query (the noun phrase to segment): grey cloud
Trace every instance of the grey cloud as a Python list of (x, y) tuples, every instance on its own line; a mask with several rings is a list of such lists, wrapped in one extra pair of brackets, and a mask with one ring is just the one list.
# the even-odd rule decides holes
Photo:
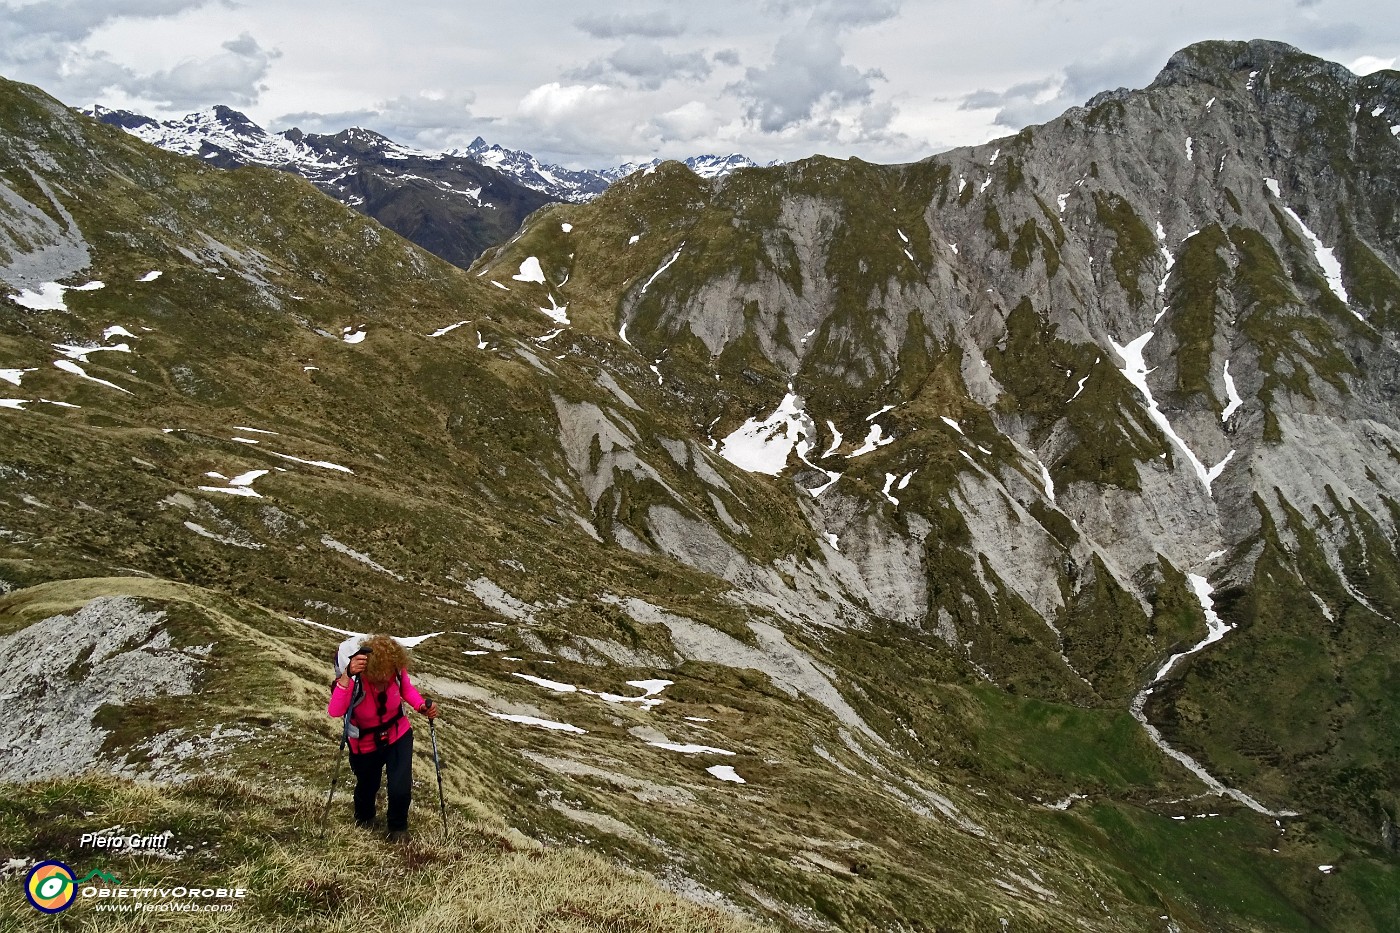
[(1355, 23), (1344, 21), (1330, 21), (1328, 22), (1305, 22), (1298, 27), (1298, 42), (1315, 53), (1349, 48), (1361, 42), (1367, 34), (1367, 30)]
[(284, 114), (275, 118), (267, 129), (279, 131), (283, 129), (297, 128), (308, 134), (334, 134), (351, 127), (375, 128), (382, 112), (374, 108), (333, 112), (301, 111)]
[(872, 81), (884, 78), (878, 70), (860, 71), (844, 61), (844, 51), (832, 29), (809, 29), (800, 33), (788, 33), (781, 37), (775, 47), (771, 63), (765, 68), (748, 68), (744, 79), (730, 88), (745, 100), (747, 117), (765, 132), (779, 132), (811, 119), (818, 105), (839, 106), (868, 101), (873, 93)]
[(667, 52), (654, 42), (629, 42), (614, 53), (608, 60), (612, 67), (620, 73), (636, 79), (645, 87), (653, 89), (668, 78), (701, 79), (709, 75), (710, 67), (703, 54), (698, 52), (673, 54)]
[(628, 41), (607, 57), (570, 72), (568, 77), (575, 80), (617, 83), (630, 80), (643, 90), (655, 90), (668, 80), (702, 80), (710, 75), (711, 67), (702, 52), (670, 53), (653, 40), (633, 39)]
[(772, 0), (767, 7), (782, 16), (788, 17), (801, 13), (809, 13), (811, 22), (841, 28), (851, 28), (883, 22), (897, 15), (900, 8), (900, 0), (819, 0), (815, 3), (808, 0)]
[(717, 64), (736, 67), (742, 64), (739, 52), (734, 48), (719, 50), (712, 55), (712, 60)]
[(1080, 105), (1099, 92), (1123, 86), (1144, 86), (1167, 56), (1155, 48), (1118, 54), (1091, 61), (1074, 62), (1058, 74), (1012, 86), (1003, 91), (980, 90), (964, 96), (958, 109), (967, 110), (997, 108), (994, 124), (1016, 130), (1051, 120), (1070, 107)]
[[(116, 20), (126, 18), (151, 18), (167, 16), (210, 5), (216, 0), (49, 0), (16, 8), (6, 7), (5, 16), (12, 29), (31, 36), (38, 35), (73, 41), (83, 39), (99, 27)], [(225, 0), (216, 1), (230, 6)]]
[(668, 13), (661, 11), (645, 12), (614, 12), (580, 18), (574, 22), (577, 27), (594, 38), (610, 39), (634, 36), (649, 38), (665, 38), (681, 36), (685, 31), (684, 25), (673, 19)]
[(1036, 81), (1017, 84), (1004, 91), (979, 90), (966, 96), (959, 105), (959, 109), (966, 110), (998, 108), (1009, 106), (1034, 98), (1061, 84), (1057, 77), (1052, 76)]

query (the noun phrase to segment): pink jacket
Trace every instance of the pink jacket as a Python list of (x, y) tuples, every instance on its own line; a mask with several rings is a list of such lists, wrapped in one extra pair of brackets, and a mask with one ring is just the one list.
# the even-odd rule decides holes
[[(400, 671), (402, 691), (397, 680), (392, 680), (381, 690), (374, 684), (363, 678), (364, 696), (351, 714), (350, 722), (361, 730), (361, 737), (348, 739), (351, 752), (361, 754), (373, 751), (377, 748), (374, 736), (368, 731), (390, 720), (400, 711), (402, 702), (407, 702), (416, 711), (424, 705), (424, 699), (413, 685), (407, 671)], [(340, 687), (338, 680), (333, 687), (327, 709), (328, 716), (343, 717), (349, 707), (354, 687)], [(399, 739), (412, 728), (405, 714), (383, 734), (383, 743), (387, 745)], [(384, 692), (383, 715), (379, 713), (381, 692)]]

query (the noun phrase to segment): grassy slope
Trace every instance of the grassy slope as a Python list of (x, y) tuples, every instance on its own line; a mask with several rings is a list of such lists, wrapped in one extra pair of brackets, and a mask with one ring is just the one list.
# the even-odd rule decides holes
[[(746, 933), (767, 928), (717, 908), (702, 907), (660, 890), (650, 878), (620, 870), (615, 863), (579, 848), (544, 847), (496, 822), (460, 820), (447, 834), (422, 832), (407, 846), (387, 846), (376, 837), (336, 819), (324, 836), (317, 832), (323, 803), (317, 795), (219, 777), (200, 778), (178, 786), (150, 786), (89, 777), (23, 785), (0, 804), (0, 834), (7, 852), (36, 853), (68, 863), (80, 877), (97, 868), (117, 878), (122, 887), (242, 887), (249, 893), (230, 913), (107, 913), (96, 910), (97, 899), (83, 898), (55, 918), (43, 916), (12, 895), (0, 900), (0, 923), (6, 930), (147, 929), (310, 931), (349, 926), (412, 931), (489, 931), (495, 933), (615, 931), (619, 933)], [(172, 860), (136, 853), (78, 849), (74, 827), (123, 825), (128, 833), (173, 832)]]

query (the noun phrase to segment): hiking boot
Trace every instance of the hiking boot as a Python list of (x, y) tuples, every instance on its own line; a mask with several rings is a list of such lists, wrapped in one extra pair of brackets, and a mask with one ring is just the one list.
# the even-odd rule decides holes
[(387, 842), (393, 844), (404, 844), (410, 841), (410, 837), (407, 830), (394, 830), (387, 833), (386, 838)]

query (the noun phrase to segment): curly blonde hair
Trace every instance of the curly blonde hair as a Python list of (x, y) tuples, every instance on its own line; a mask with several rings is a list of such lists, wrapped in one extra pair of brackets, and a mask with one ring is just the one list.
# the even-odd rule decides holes
[(395, 678), (400, 670), (407, 670), (411, 661), (406, 650), (390, 636), (382, 634), (376, 634), (365, 640), (361, 646), (371, 649), (363, 675), (365, 679), (377, 685), (387, 684)]

